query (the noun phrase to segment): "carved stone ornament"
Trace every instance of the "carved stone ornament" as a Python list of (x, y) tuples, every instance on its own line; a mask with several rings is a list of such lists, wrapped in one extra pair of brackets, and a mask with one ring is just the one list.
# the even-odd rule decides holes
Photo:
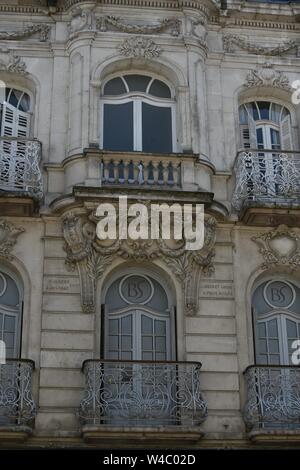
[(133, 37), (126, 40), (118, 47), (120, 54), (129, 57), (140, 57), (147, 58), (156, 58), (161, 54), (162, 50), (160, 46), (156, 44), (153, 40), (141, 37)]
[(170, 31), (173, 36), (177, 36), (180, 34), (181, 26), (181, 22), (176, 19), (169, 19), (167, 18), (160, 21), (155, 24), (131, 24), (131, 23), (122, 21), (119, 17), (111, 16), (104, 16), (100, 18), (97, 18), (96, 22), (98, 31), (104, 32), (108, 30), (108, 27), (111, 27), (118, 31), (131, 34), (150, 34), (159, 33), (166, 30), (170, 30)]
[(296, 41), (290, 40), (286, 42), (275, 47), (267, 47), (253, 43), (242, 37), (234, 35), (227, 34), (223, 36), (223, 43), (224, 51), (230, 53), (234, 53), (236, 49), (244, 50), (250, 53), (258, 55), (275, 56), (279, 56), (293, 49), (297, 49), (298, 45)]
[(51, 26), (43, 24), (33, 24), (28, 26), (24, 29), (20, 31), (6, 32), (1, 31), (0, 34), (0, 40), (15, 40), (22, 39), (33, 36), (33, 35), (38, 34), (38, 37), (40, 41), (44, 42), (48, 40), (49, 39), (49, 35), (51, 28)]
[(82, 8), (77, 7), (73, 10), (72, 15), (72, 19), (68, 25), (69, 35), (70, 39), (76, 37), (79, 32), (86, 31), (96, 30), (96, 21), (95, 14), (93, 10), (94, 6), (90, 7), (90, 8), (82, 6)]
[(106, 268), (115, 258), (129, 259), (138, 262), (149, 261), (160, 259), (169, 267), (182, 285), (186, 315), (195, 315), (198, 309), (199, 286), (201, 274), (210, 275), (213, 271), (212, 261), (214, 256), (214, 249), (216, 234), (216, 221), (213, 217), (205, 216), (205, 234), (204, 245), (201, 250), (186, 250), (184, 240), (171, 247), (163, 240), (143, 239), (136, 240), (128, 239), (124, 240), (116, 239), (108, 246), (102, 243), (96, 236), (96, 227), (97, 219), (92, 212), (89, 216), (70, 213), (63, 219), (63, 232), (66, 243), (65, 250), (67, 254), (66, 263), (69, 270), (73, 270), (77, 267), (79, 273), (81, 286), (81, 300), (83, 312), (93, 313), (95, 309), (95, 292), (96, 280), (102, 275)]
[(23, 232), (25, 231), (24, 228), (15, 226), (11, 223), (4, 220), (0, 220), (0, 256), (7, 259), (11, 259), (12, 257), (11, 252), (13, 248), (17, 241), (17, 237)]
[(291, 88), (288, 77), (281, 72), (273, 69), (271, 64), (267, 63), (260, 68), (250, 71), (246, 77), (246, 81), (244, 85), (248, 88), (257, 87), (270, 87), (283, 89), (287, 91), (291, 91)]
[[(4, 59), (0, 58), (0, 71), (4, 71), (8, 72), (17, 73), (22, 75), (26, 75), (28, 73), (26, 69), (27, 69), (27, 67), (24, 61), (12, 51), (6, 50), (5, 51), (5, 55), (7, 55), (8, 59), (2, 60)], [(3, 53), (3, 48), (2, 51)]]
[(259, 251), (262, 255), (264, 259), (264, 262), (262, 266), (265, 269), (282, 265), (286, 265), (290, 267), (299, 269), (300, 263), (300, 234), (290, 229), (284, 225), (280, 225), (274, 230), (251, 238), (259, 247)]

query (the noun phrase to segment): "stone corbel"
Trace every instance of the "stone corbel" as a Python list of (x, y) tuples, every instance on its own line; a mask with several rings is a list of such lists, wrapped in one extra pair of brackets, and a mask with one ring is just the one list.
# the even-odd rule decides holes
[(205, 216), (205, 231), (204, 246), (199, 250), (185, 250), (185, 240), (177, 247), (170, 248), (164, 240), (116, 240), (109, 246), (103, 245), (96, 237), (96, 227), (97, 219), (93, 213), (86, 215), (77, 215), (70, 213), (63, 219), (63, 232), (66, 243), (65, 250), (67, 254), (66, 263), (69, 269), (73, 270), (77, 267), (80, 278), (81, 290), (81, 300), (82, 308), (85, 313), (95, 313), (95, 291), (97, 279), (102, 275), (106, 268), (116, 258), (130, 259), (136, 262), (151, 261), (159, 258), (170, 269), (181, 284), (183, 292), (185, 315), (197, 315), (200, 283), (202, 273), (209, 275), (213, 270), (214, 249), (216, 233), (216, 220), (209, 216)]
[(0, 220), (0, 255), (1, 257), (9, 260), (13, 257), (11, 253), (17, 241), (18, 236), (26, 230), (21, 227), (17, 227), (13, 224), (4, 220)]

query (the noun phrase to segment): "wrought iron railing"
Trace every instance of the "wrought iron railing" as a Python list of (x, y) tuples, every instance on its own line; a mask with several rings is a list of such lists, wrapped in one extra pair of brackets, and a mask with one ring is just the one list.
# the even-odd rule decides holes
[(99, 425), (103, 424), (125, 426), (159, 426), (163, 425), (196, 426), (203, 422), (207, 414), (207, 406), (201, 393), (199, 376), (201, 364), (196, 362), (154, 362), (132, 361), (87, 360), (83, 364), (83, 369), (86, 379), (85, 393), (80, 405), (79, 416), (84, 424)]
[(108, 155), (103, 157), (100, 166), (101, 180), (103, 185), (110, 184), (133, 186), (160, 187), (181, 188), (181, 164), (180, 159), (174, 157), (173, 160), (163, 160), (154, 156), (143, 156), (142, 161), (140, 155), (133, 157), (119, 159), (117, 156), (115, 159)]
[(41, 198), (43, 193), (42, 182), (42, 176), (40, 167), (41, 155), (41, 143), (37, 140), (32, 140), (20, 138), (6, 137), (0, 137), (0, 190), (24, 193), (37, 198)]
[(244, 373), (245, 377), (247, 390), (247, 399), (244, 410), (244, 419), (248, 427), (254, 430), (259, 429), (300, 429), (300, 368), (293, 366), (249, 366)]
[(32, 375), (34, 368), (34, 362), (30, 360), (21, 360), (7, 359), (5, 364), (0, 364), (0, 426), (13, 425), (29, 425), (33, 420), (36, 413), (36, 407), (32, 395)]
[(233, 195), (232, 204), (236, 210), (240, 210), (250, 205), (259, 203), (263, 205), (272, 203), (281, 204), (289, 204), (295, 202), (300, 202), (300, 152), (269, 150), (248, 149), (250, 150), (239, 151), (236, 159), (234, 169), (236, 179), (235, 188)]

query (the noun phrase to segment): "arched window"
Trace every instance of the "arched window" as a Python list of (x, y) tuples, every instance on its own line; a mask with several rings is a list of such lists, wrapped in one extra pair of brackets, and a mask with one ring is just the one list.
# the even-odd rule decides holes
[(169, 302), (166, 292), (157, 280), (148, 275), (140, 274), (127, 274), (119, 278), (112, 283), (107, 292), (102, 320), (103, 331), (102, 340), (102, 352), (105, 359), (120, 360), (165, 361), (174, 359), (175, 355), (174, 330), (174, 316), (172, 307)]
[(30, 133), (30, 97), (26, 92), (12, 88), (0, 88), (0, 136), (13, 137), (28, 138)]
[(291, 355), (296, 350), (291, 347), (295, 340), (300, 339), (300, 290), (298, 286), (291, 281), (273, 279), (265, 282), (258, 286), (254, 293), (252, 302), (255, 336), (255, 347), (256, 361), (258, 364), (271, 365), (287, 365), (292, 364)]
[(101, 113), (103, 126), (101, 136), (101, 147), (106, 150), (119, 151), (138, 151), (160, 153), (169, 153), (175, 151), (175, 103), (169, 86), (162, 81), (150, 76), (133, 74), (119, 76), (110, 80), (104, 85), (101, 102)]
[(6, 353), (6, 358), (18, 358), (20, 354), (21, 317), (22, 307), (20, 289), (15, 280), (8, 274), (0, 269), (0, 340), (5, 343)]
[(292, 150), (291, 118), (288, 109), (281, 105), (267, 101), (256, 101), (243, 104), (239, 107), (239, 112), (241, 143), (243, 148), (276, 150)]

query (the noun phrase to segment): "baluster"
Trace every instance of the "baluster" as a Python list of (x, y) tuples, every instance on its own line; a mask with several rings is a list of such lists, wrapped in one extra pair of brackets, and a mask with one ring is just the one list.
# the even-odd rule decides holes
[(125, 166), (123, 160), (120, 160), (119, 164), (118, 162), (118, 182), (122, 184), (125, 182), (124, 168)]
[(115, 181), (115, 165), (113, 160), (110, 160), (109, 164), (108, 162), (108, 180), (110, 183), (114, 183)]
[(154, 184), (154, 166), (151, 160), (148, 164), (147, 169), (147, 184), (152, 185)]
[(142, 161), (140, 161), (137, 166), (138, 173), (137, 178), (138, 184), (142, 185), (143, 183), (144, 185), (144, 166)]
[(171, 186), (175, 185), (174, 184), (174, 174), (172, 161), (171, 163), (170, 161), (167, 167), (167, 184)]
[(135, 177), (134, 170), (135, 170), (133, 161), (131, 159), (128, 165), (128, 182), (129, 184), (133, 184), (135, 181)]
[(157, 182), (159, 185), (163, 185), (164, 183), (164, 167), (162, 162), (160, 161), (158, 165), (158, 178)]

